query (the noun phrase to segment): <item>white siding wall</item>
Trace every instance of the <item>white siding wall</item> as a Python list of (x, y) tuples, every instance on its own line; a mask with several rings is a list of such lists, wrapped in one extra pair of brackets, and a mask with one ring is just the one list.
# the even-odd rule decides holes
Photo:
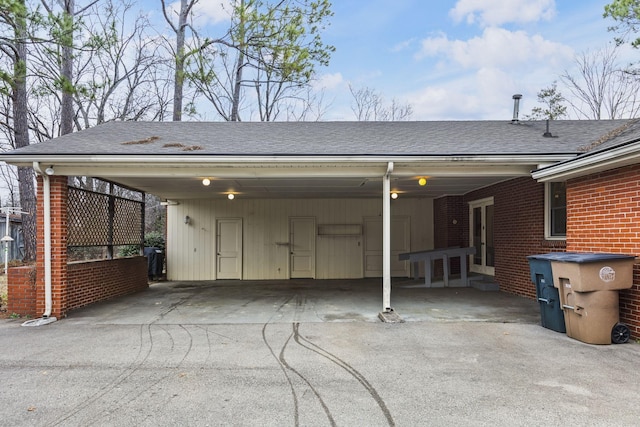
[[(168, 206), (167, 255), (167, 271), (169, 280), (214, 280), (216, 276), (216, 218), (243, 218), (243, 280), (272, 279), (287, 279), (289, 275), (289, 246), (277, 244), (289, 241), (289, 217), (315, 217), (317, 225), (330, 224), (363, 224), (363, 217), (382, 216), (382, 202), (378, 199), (315, 199), (293, 200), (288, 199), (246, 200), (240, 198), (233, 200), (181, 200), (179, 205)], [(316, 236), (316, 279), (363, 277), (363, 235), (357, 236)], [(411, 235), (411, 251), (433, 249), (433, 199), (400, 199), (392, 202), (392, 216), (406, 216), (410, 217)], [(190, 225), (184, 223), (185, 216), (190, 216)]]

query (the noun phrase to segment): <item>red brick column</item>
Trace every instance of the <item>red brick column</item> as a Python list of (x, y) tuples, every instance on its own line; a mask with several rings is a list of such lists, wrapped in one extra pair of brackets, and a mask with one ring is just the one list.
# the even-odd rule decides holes
[[(51, 273), (52, 295), (52, 316), (63, 318), (67, 310), (67, 214), (68, 180), (67, 176), (49, 176), (50, 184), (51, 224)], [(44, 231), (44, 201), (43, 178), (38, 175), (37, 180), (38, 187), (37, 210), (37, 255), (36, 259), (37, 279), (36, 283), (37, 293), (36, 311), (38, 316), (45, 312), (45, 281), (44, 244), (45, 240)]]

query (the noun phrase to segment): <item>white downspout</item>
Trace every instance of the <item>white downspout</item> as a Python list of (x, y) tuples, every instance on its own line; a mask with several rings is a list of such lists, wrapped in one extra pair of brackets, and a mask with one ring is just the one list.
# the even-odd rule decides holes
[(393, 311), (390, 301), (391, 297), (391, 217), (390, 208), (391, 210), (390, 195), (390, 176), (394, 167), (394, 162), (388, 162), (388, 167), (383, 179), (383, 312), (387, 313)]
[(39, 318), (29, 322), (25, 322), (24, 326), (35, 324), (38, 325), (48, 323), (57, 319), (54, 317), (50, 317), (52, 309), (52, 285), (51, 262), (51, 209), (50, 186), (50, 177), (41, 168), (39, 162), (33, 162), (33, 168), (37, 174), (41, 175), (43, 179), (43, 205), (44, 247), (44, 264), (45, 304), (45, 309), (41, 320), (48, 320), (45, 322), (38, 322)]

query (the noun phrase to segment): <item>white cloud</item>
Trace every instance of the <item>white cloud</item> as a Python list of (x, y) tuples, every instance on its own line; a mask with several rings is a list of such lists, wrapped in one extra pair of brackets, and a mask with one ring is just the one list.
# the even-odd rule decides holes
[(553, 18), (556, 12), (554, 0), (459, 0), (450, 12), (450, 16), (457, 22), (465, 21), (469, 24), (478, 24), (484, 27), (489, 26), (501, 25), (507, 23), (517, 23), (536, 22), (540, 20), (549, 20)]
[(557, 78), (552, 69), (544, 66), (530, 70), (514, 72), (493, 67), (483, 67), (471, 72), (466, 73), (444, 83), (440, 83), (423, 87), (402, 97), (412, 106), (414, 113), (412, 118), (416, 120), (510, 120), (513, 113), (513, 104), (512, 95), (517, 93), (525, 95), (520, 104), (521, 117), (529, 113), (532, 108), (537, 105), (537, 94), (542, 88), (547, 87)]
[[(194, 20), (194, 24), (198, 27), (221, 22), (228, 21), (230, 18), (232, 0), (206, 0), (197, 2), (192, 9)], [(167, 6), (170, 11), (169, 16), (174, 16), (176, 23), (180, 8), (180, 2), (177, 1)]]
[(475, 72), (437, 86), (428, 86), (404, 97), (412, 107), (414, 112), (412, 118), (416, 120), (464, 120), (468, 119), (479, 120), (502, 119), (507, 120), (511, 118), (512, 96), (516, 91), (517, 84), (511, 76), (497, 69), (482, 69)]
[(315, 89), (323, 89), (332, 90), (337, 88), (341, 86), (344, 82), (342, 74), (338, 72), (338, 73), (329, 74), (325, 74), (321, 76), (318, 80), (313, 82), (312, 85)]
[(522, 67), (534, 67), (538, 64), (544, 63), (561, 67), (573, 58), (574, 53), (572, 49), (565, 45), (547, 40), (539, 35), (530, 35), (523, 31), (511, 31), (501, 28), (489, 27), (484, 30), (482, 35), (468, 40), (449, 40), (446, 35), (423, 39), (422, 48), (416, 56), (419, 60), (426, 57), (440, 57), (453, 64), (466, 68), (487, 68), (498, 67), (508, 69), (514, 69)]

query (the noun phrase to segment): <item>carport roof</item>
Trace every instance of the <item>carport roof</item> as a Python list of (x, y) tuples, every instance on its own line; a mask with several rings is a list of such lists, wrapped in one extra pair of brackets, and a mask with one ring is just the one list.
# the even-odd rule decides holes
[(134, 155), (157, 156), (163, 155), (254, 156), (444, 156), (500, 154), (576, 154), (604, 144), (610, 145), (623, 140), (630, 133), (639, 131), (631, 120), (602, 120), (598, 121), (552, 121), (548, 127), (552, 137), (545, 137), (546, 123), (541, 121), (467, 121), (399, 122), (111, 122), (6, 153), (2, 157), (10, 162), (24, 156), (44, 161), (47, 156), (68, 155)]
[[(99, 177), (167, 199), (189, 199), (223, 197), (231, 193), (247, 198), (380, 197), (383, 177), (392, 168), (391, 190), (405, 197), (439, 197), (445, 195), (459, 195), (515, 177), (530, 177), (532, 170), (574, 158), (583, 152), (617, 145), (640, 134), (640, 127), (632, 120), (602, 120), (598, 121), (551, 121), (547, 132), (547, 123), (543, 121), (446, 121), (416, 122), (111, 122), (3, 154), (0, 159), (14, 165), (47, 168), (56, 175)], [(428, 177), (428, 186), (417, 187), (416, 182), (418, 177)], [(206, 188), (201, 183), (204, 177), (216, 184)]]

